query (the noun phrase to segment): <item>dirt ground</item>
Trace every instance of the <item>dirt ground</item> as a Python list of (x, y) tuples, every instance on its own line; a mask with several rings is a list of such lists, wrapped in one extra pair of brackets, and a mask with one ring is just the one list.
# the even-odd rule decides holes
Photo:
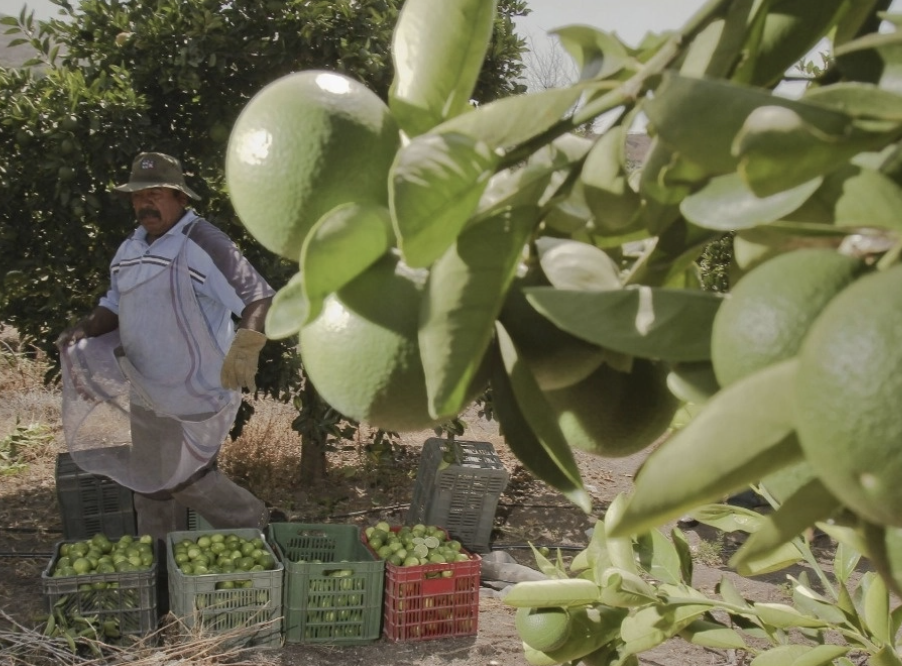
[[(491, 548), (509, 553), (522, 565), (536, 566), (527, 543), (561, 549), (567, 559), (588, 542), (588, 533), (616, 493), (628, 490), (633, 476), (646, 454), (613, 460), (578, 454), (582, 475), (595, 503), (594, 515), (588, 516), (568, 503), (563, 496), (546, 488), (521, 467), (498, 435), (497, 425), (468, 414), (468, 431), (459, 439), (490, 442), (512, 477), (496, 509)], [(55, 452), (61, 445), (55, 441), (44, 455), (37, 455), (28, 469), (0, 481), (0, 612), (25, 626), (34, 626), (43, 610), (41, 571), (46, 567), (55, 542), (63, 537), (54, 479)], [(499, 600), (497, 590), (485, 583), (481, 588), (477, 636), (393, 644), (383, 638), (368, 645), (337, 647), (289, 644), (281, 648), (255, 651), (252, 660), (286, 666), (339, 665), (394, 666), (420, 664), (427, 666), (523, 666), (526, 662), (514, 625), (514, 611)], [(282, 504), (292, 521), (307, 523), (352, 523), (364, 526), (383, 520), (396, 525), (404, 522), (415, 484), (415, 475), (423, 442), (435, 433), (428, 431), (403, 436), (390, 465), (372, 468), (366, 473), (354, 472), (356, 451), (330, 454), (330, 479), (317, 485), (301, 483)], [(745, 597), (759, 601), (785, 601), (785, 572), (759, 581), (733, 575), (724, 564), (738, 545), (727, 535), (699, 526), (684, 529), (697, 552), (694, 586), (711, 593), (722, 576), (729, 576)], [(640, 656), (640, 664), (651, 666), (740, 665), (747, 662), (740, 654), (697, 647), (676, 639)], [(258, 477), (248, 485), (261, 483)], [(159, 666), (184, 662), (170, 661)]]

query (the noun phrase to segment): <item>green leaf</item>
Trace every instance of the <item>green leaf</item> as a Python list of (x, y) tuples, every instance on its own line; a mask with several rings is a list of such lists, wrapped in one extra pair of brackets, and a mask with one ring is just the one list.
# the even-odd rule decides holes
[(608, 254), (593, 245), (569, 239), (561, 239), (544, 236), (535, 240), (538, 257), (544, 274), (552, 286), (558, 289), (586, 291), (619, 289), (621, 285), (618, 266)]
[(391, 55), (395, 71), (389, 94), (389, 106), (404, 131), (410, 136), (416, 136), (449, 119), (461, 114), (467, 109), (491, 39), (497, 4), (497, 0), (457, 0), (438, 9), (432, 0), (405, 0), (393, 36)]
[(837, 225), (853, 227), (880, 227), (902, 232), (902, 221), (898, 213), (902, 206), (902, 190), (893, 180), (876, 170), (861, 168), (844, 180), (835, 208), (835, 220)]
[(610, 129), (599, 138), (587, 156), (580, 174), (584, 190), (585, 199), (594, 217), (594, 228), (597, 234), (609, 236), (628, 233), (637, 229), (638, 212), (641, 204), (640, 195), (631, 188), (624, 168), (625, 160), (624, 156), (626, 135), (626, 129), (620, 125)]
[(723, 231), (746, 229), (770, 223), (788, 216), (804, 204), (821, 185), (822, 179), (816, 178), (790, 189), (777, 192), (761, 198), (753, 192), (737, 172), (713, 178), (700, 190), (685, 198), (680, 205), (681, 212), (689, 221), (701, 227)]
[(754, 193), (765, 196), (800, 185), (837, 168), (862, 151), (877, 150), (890, 143), (897, 137), (899, 129), (897, 124), (876, 128), (881, 131), (868, 131), (858, 128), (849, 117), (838, 128), (834, 117), (821, 124), (810, 121), (796, 110), (777, 105), (760, 107), (750, 113), (736, 137), (734, 153), (739, 157), (738, 170)]
[(676, 546), (663, 534), (659, 530), (655, 529), (639, 536), (636, 551), (641, 568), (653, 578), (667, 583), (676, 584), (683, 582), (683, 572), (681, 559)]
[(764, 515), (752, 510), (727, 504), (708, 504), (696, 508), (689, 512), (690, 516), (697, 521), (725, 532), (744, 532), (750, 534), (757, 532), (761, 527), (765, 519)]
[(516, 146), (536, 137), (558, 123), (575, 104), (589, 85), (583, 84), (564, 88), (557, 88), (524, 95), (506, 97), (481, 106), (470, 112), (444, 122), (433, 130), (436, 134), (460, 133), (482, 142), (494, 149)]
[(679, 559), (680, 571), (680, 580), (687, 585), (691, 585), (693, 578), (693, 552), (688, 540), (683, 532), (675, 527), (671, 532), (673, 543)]
[(599, 599), (600, 590), (594, 582), (584, 579), (577, 578), (573, 579), (554, 579), (520, 582), (513, 586), (503, 599), (504, 604), (515, 607), (525, 607), (532, 608), (553, 606), (568, 607), (596, 603)]
[(893, 645), (890, 643), (881, 646), (877, 651), (870, 654), (868, 662), (869, 666), (902, 666), (902, 658), (900, 658)]
[(844, 584), (848, 581), (855, 570), (861, 558), (861, 553), (857, 551), (848, 544), (843, 541), (837, 541), (833, 564), (834, 570), (834, 574), (839, 581)]
[(794, 65), (814, 47), (822, 37), (826, 36), (845, 8), (845, 0), (773, 0), (760, 6), (756, 26), (749, 30), (751, 36), (744, 45), (744, 59), (740, 62), (734, 77), (738, 80), (770, 88), (780, 81), (788, 69)]
[(759, 555), (749, 557), (736, 567), (737, 573), (743, 576), (750, 577), (780, 571), (799, 562), (804, 557), (798, 547), (791, 543), (786, 543)]
[[(571, 451), (559, 431), (555, 433), (556, 422), (549, 414), (540, 390), (530, 372), (517, 357), (516, 348), (501, 324), (496, 323), (499, 357), (493, 361), (491, 380), (494, 407), (506, 442), (512, 451), (525, 467), (543, 481), (563, 494), (573, 503), (587, 513), (591, 512), (592, 500), (583, 487), (578, 468)], [(533, 404), (538, 404), (541, 413), (534, 413)], [(540, 428), (535, 427), (534, 422), (539, 422)]]
[(825, 628), (829, 625), (823, 620), (802, 614), (790, 605), (778, 603), (757, 602), (753, 604), (753, 608), (760, 619), (767, 624), (776, 628), (785, 629), (802, 627), (815, 628)]
[(889, 602), (889, 593), (886, 585), (881, 576), (875, 576), (872, 580), (865, 593), (863, 607), (863, 619), (872, 636), (880, 643), (891, 644), (893, 640), (893, 635), (891, 629), (891, 622)]
[(400, 249), (406, 263), (416, 268), (429, 266), (450, 247), (476, 208), (497, 162), (497, 158), (486, 145), (460, 134), (439, 135), (429, 134), (416, 138), (398, 152), (390, 174), (391, 187), (389, 204)]
[(657, 604), (638, 609), (633, 615), (624, 618), (621, 627), (621, 638), (625, 643), (624, 654), (638, 654), (653, 648), (679, 633), (699, 617), (711, 609), (710, 605), (676, 604)]
[(389, 211), (384, 207), (366, 204), (349, 203), (339, 206), (327, 213), (315, 223), (303, 242), (300, 259), (305, 294), (310, 305), (308, 319), (314, 319), (321, 310), (323, 300), (359, 275), (392, 247), (394, 239)]
[(680, 632), (680, 637), (689, 643), (710, 648), (725, 650), (730, 649), (747, 649), (745, 642), (739, 633), (733, 629), (722, 624), (702, 619), (696, 619)]
[[(792, 392), (797, 365), (794, 359), (764, 368), (716, 394), (688, 425), (650, 454), (635, 479), (634, 491), (622, 520), (615, 528), (617, 534), (639, 533), (683, 514), (695, 506), (716, 500), (801, 458), (801, 451), (793, 433)], [(755, 410), (747, 409), (750, 404), (757, 405)]]
[(733, 606), (740, 608), (751, 608), (750, 604), (740, 595), (731, 581), (723, 576), (717, 586), (717, 591), (725, 602)]
[(802, 612), (821, 619), (833, 625), (839, 625), (847, 621), (847, 617), (843, 610), (826, 598), (795, 579), (791, 576), (786, 576), (793, 584), (793, 603)]
[(574, 25), (553, 30), (550, 34), (556, 35), (564, 49), (572, 56), (580, 70), (580, 79), (605, 79), (632, 65), (632, 60), (626, 48), (616, 36), (584, 25)]
[(538, 220), (538, 208), (518, 208), (467, 228), (457, 239), (456, 243), (435, 262), (431, 269), (422, 304), (418, 336), (420, 352), (425, 373), (430, 413), (436, 418), (459, 414), (466, 406), (465, 402), (472, 396), (471, 386), (494, 333), (494, 323), (500, 311), (504, 296), (513, 279), (526, 242)]
[(299, 332), (303, 324), (307, 320), (310, 307), (304, 292), (303, 274), (299, 272), (293, 276), (285, 286), (278, 290), (266, 315), (265, 330), (267, 337), (271, 339), (281, 339), (289, 337)]
[(761, 653), (752, 660), (750, 666), (826, 666), (830, 664), (836, 659), (848, 653), (848, 648), (839, 646), (825, 645), (814, 646), (802, 645), (782, 645)]
[(834, 109), (856, 119), (873, 119), (897, 122), (902, 122), (902, 94), (884, 89), (872, 84), (859, 82), (843, 82), (826, 86), (809, 88), (800, 99)]
[(618, 521), (623, 512), (626, 502), (626, 496), (622, 493), (618, 493), (605, 511), (604, 526), (607, 551), (613, 567), (634, 576), (638, 575), (638, 569), (633, 548), (632, 538), (628, 536), (611, 537), (610, 527)]
[(760, 527), (742, 546), (730, 561), (730, 565), (739, 568), (752, 560), (760, 558), (784, 545), (789, 543), (817, 521), (827, 519), (842, 505), (819, 479), (813, 479), (788, 498), (775, 512), (765, 517)]
[(710, 359), (710, 333), (714, 317), (722, 299), (717, 293), (692, 290), (660, 288), (640, 286), (623, 289), (598, 292), (563, 290), (546, 287), (534, 287), (523, 290), (532, 306), (561, 329), (593, 344), (630, 355), (674, 361), (697, 361)]
[(661, 85), (656, 89), (654, 97), (643, 107), (653, 128), (663, 143), (711, 176), (736, 171), (738, 157), (734, 152), (734, 142), (749, 115), (761, 107), (770, 107), (792, 109), (806, 121), (830, 133), (839, 133), (848, 126), (848, 116), (818, 105), (805, 103), (775, 96), (760, 88), (752, 88), (721, 80), (685, 77), (672, 73), (665, 73)]
[[(890, 33), (871, 33), (837, 47), (834, 51), (837, 63), (842, 71), (851, 74), (850, 78), (878, 84), (880, 88), (896, 93), (902, 94), (902, 34), (897, 30)], [(872, 56), (876, 56), (876, 63)]]
[(633, 572), (621, 569), (612, 568), (603, 572), (600, 584), (601, 590), (600, 600), (604, 604), (615, 607), (631, 608), (645, 605), (656, 600), (656, 596), (654, 588)]

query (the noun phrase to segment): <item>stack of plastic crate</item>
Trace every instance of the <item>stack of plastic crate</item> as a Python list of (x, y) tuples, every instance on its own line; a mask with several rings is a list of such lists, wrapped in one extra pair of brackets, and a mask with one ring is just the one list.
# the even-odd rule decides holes
[(58, 453), (55, 470), (57, 498), (61, 513), (64, 538), (68, 540), (88, 538), (99, 532), (110, 538), (136, 534), (136, 521), (132, 491), (110, 479), (86, 472), (77, 466), (69, 453)]
[(407, 524), (423, 523), (442, 527), (471, 551), (488, 552), (497, 504), (509, 481), (509, 475), (490, 443), (429, 438), (424, 445), (410, 508), (406, 518)]

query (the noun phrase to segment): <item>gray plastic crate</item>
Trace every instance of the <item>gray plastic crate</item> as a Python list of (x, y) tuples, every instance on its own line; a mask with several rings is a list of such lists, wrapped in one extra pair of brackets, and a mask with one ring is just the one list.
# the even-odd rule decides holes
[[(284, 567), (261, 530), (246, 528), (237, 529), (182, 531), (169, 532), (166, 541), (168, 572), (168, 586), (170, 611), (182, 620), (182, 634), (188, 635), (198, 625), (211, 634), (234, 634), (234, 644), (267, 648), (281, 647), (282, 641), (283, 583)], [(260, 538), (264, 543), (264, 547), (273, 559), (275, 568), (262, 571), (237, 571), (232, 573), (187, 575), (180, 570), (174, 556), (174, 545), (186, 539), (196, 541), (200, 536), (217, 534), (233, 535), (247, 539)], [(248, 587), (221, 589), (218, 583), (250, 582)]]
[(57, 497), (60, 510), (65, 540), (86, 539), (100, 532), (111, 538), (137, 534), (132, 491), (110, 479), (86, 472), (77, 466), (68, 452), (58, 453), (55, 472)]
[[(424, 444), (412, 501), (406, 520), (409, 525), (419, 523), (436, 525), (445, 528), (453, 538), (457, 539), (469, 550), (479, 552), (488, 551), (497, 504), (509, 481), (509, 475), (489, 442), (482, 442), (429, 438)], [(453, 455), (454, 461), (440, 469), (446, 451)]]

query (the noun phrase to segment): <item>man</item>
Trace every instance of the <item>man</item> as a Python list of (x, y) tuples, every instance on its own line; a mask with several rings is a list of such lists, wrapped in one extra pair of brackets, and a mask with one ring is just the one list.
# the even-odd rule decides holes
[(259, 354), (265, 342), (264, 324), (274, 291), (223, 232), (188, 208), (188, 200), (201, 198), (187, 186), (179, 162), (168, 154), (145, 152), (134, 160), (129, 181), (113, 189), (130, 199), (139, 225), (122, 243), (111, 262), (110, 287), (92, 312), (58, 337), (63, 367), (63, 425), (72, 459), (85, 470), (112, 478), (134, 491), (138, 532), (164, 539), (167, 532), (186, 529), (186, 507), (194, 510), (216, 529), (266, 526), (270, 514), (262, 501), (215, 469), (215, 457), (238, 412), (241, 387), (254, 391)]

